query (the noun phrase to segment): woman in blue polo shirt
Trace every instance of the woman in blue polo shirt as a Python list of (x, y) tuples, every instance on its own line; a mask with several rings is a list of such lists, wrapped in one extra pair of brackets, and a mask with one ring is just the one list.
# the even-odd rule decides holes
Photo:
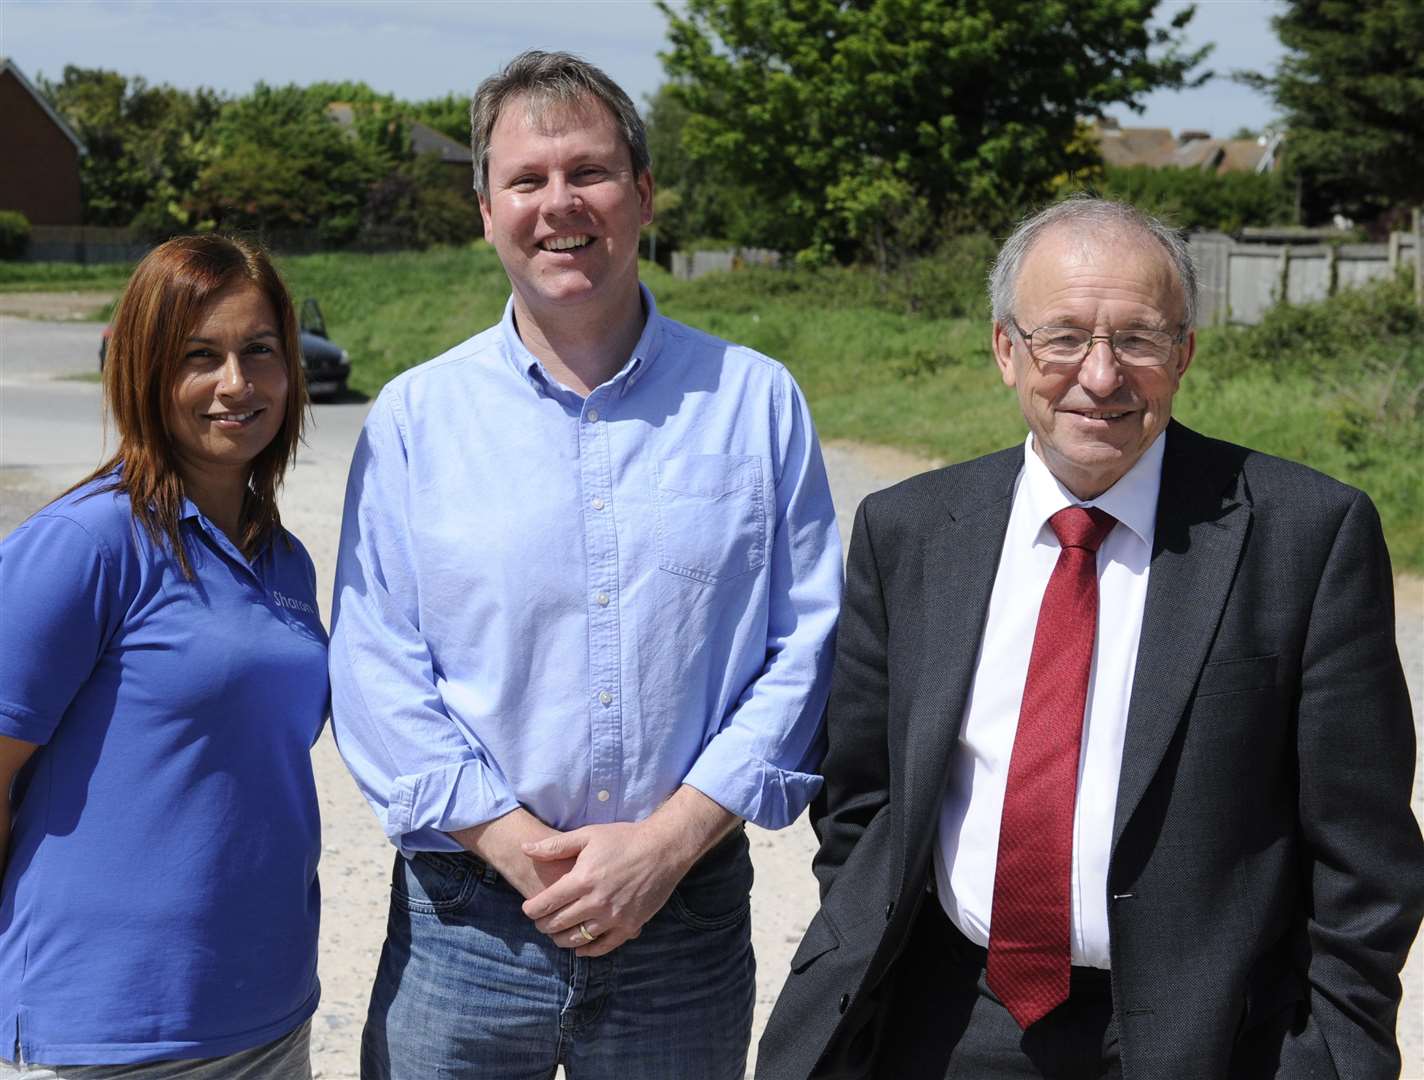
[(0, 1078), (309, 1078), (308, 1033), (317, 1000), (319, 814), (309, 755), (327, 710), (326, 638), (316, 610), (314, 568), (304, 549), (280, 525), (274, 496), (301, 437), (304, 397), (296, 322), (286, 289), (262, 252), (229, 238), (193, 237), (168, 241), (140, 262), (117, 309), (104, 390), (119, 442), (118, 453), (90, 477), (21, 525), (0, 546)]

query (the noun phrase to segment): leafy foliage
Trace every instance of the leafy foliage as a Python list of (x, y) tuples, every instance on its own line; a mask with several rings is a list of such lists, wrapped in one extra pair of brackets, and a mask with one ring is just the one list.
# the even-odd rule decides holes
[(1156, 0), (864, 0), (688, 0), (685, 6), (662, 3), (672, 43), (662, 60), (672, 81), (666, 92), (687, 110), (681, 142), (702, 183), (718, 187), (719, 226), (736, 242), (800, 252), (814, 260), (870, 255), (884, 266), (898, 250), (922, 248), (950, 214), (955, 223), (995, 227), (1052, 191), (1055, 178), (1092, 163), (1089, 149), (1077, 138), (1077, 120), (1118, 102), (1132, 104), (1151, 89), (1183, 85), (1206, 51), (1184, 52), (1179, 32), (1193, 12), (1185, 8), (1166, 29), (1148, 27)]
[(0, 210), (0, 259), (16, 259), (23, 255), (28, 245), (30, 234), (30, 223), (22, 212), (8, 210)]
[(1233, 234), (1248, 226), (1268, 226), (1294, 223), (1294, 193), (1279, 173), (1210, 173), (1195, 169), (1107, 166), (1103, 167), (1101, 179), (1094, 187), (1099, 195), (1129, 203), (1187, 230), (1215, 230)]
[(1272, 21), (1287, 53), (1274, 76), (1240, 72), (1240, 79), (1272, 94), (1287, 122), (1286, 163), (1303, 181), (1303, 209), (1309, 221), (1321, 221), (1337, 211), (1363, 221), (1395, 206), (1424, 204), (1424, 1), (1410, 0), (1287, 0), (1285, 10)]
[(205, 166), (195, 182), (188, 204), (199, 221), (216, 228), (250, 230), (265, 234), (275, 229), (318, 228), (325, 239), (338, 244), (353, 238), (359, 228), (366, 190), (394, 165), (387, 147), (348, 133), (327, 116), (320, 96), (293, 86), (276, 88), (259, 83), (250, 95), (228, 103), (213, 130)]
[(89, 152), (81, 160), (81, 179), (86, 223), (122, 227), (132, 224), (155, 236), (193, 226), (183, 201), (204, 165), (204, 140), (222, 110), (223, 100), (215, 91), (202, 89), (190, 93), (167, 86), (150, 86), (140, 77), (130, 78), (114, 72), (67, 65), (58, 83), (39, 80), (42, 91), (78, 132)]
[(470, 121), (470, 95), (453, 92), (442, 97), (407, 105), (407, 114), (411, 119), (420, 121), (462, 143), (468, 144), (471, 138)]
[(465, 243), (482, 235), (482, 225), (477, 203), (470, 190), (468, 173), (462, 170), (457, 173), (433, 155), (422, 155), (398, 163), (393, 170), (370, 187), (365, 207), (366, 230), (373, 233), (383, 233), (402, 238), (408, 244), (421, 248), (440, 243), (453, 244)]
[[(338, 246), (359, 240), (401, 246), (464, 242), (479, 233), (478, 213), (465, 176), (411, 153), (410, 120), (427, 117), (449, 122), (457, 97), (410, 106), (361, 82), (321, 82), (306, 87), (258, 85), (247, 95), (230, 99), (207, 89), (188, 92), (107, 71), (69, 66), (58, 83), (41, 83), (42, 91), (79, 132), (90, 152), (82, 164), (86, 223), (135, 227), (150, 238), (217, 228), (255, 233), (272, 240), (315, 236), (323, 246)], [(331, 106), (337, 105), (346, 123), (338, 123)]]

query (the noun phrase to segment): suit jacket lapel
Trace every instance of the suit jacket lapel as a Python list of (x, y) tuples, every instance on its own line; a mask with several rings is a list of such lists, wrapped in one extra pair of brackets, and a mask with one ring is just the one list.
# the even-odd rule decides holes
[(945, 524), (926, 539), (924, 555), (924, 607), (917, 683), (907, 724), (905, 822), (912, 842), (934, 833), (948, 778), (951, 756), (974, 675), (976, 660), (1011, 508), (1014, 482), (1023, 463), (1022, 447), (981, 459), (982, 469), (948, 494)]
[(1157, 771), (1182, 718), (1208, 654), (1234, 578), (1251, 515), (1248, 501), (1242, 496), (1238, 463), (1212, 450), (1214, 444), (1175, 422), (1168, 429), (1150, 575), (1127, 723), (1114, 822), (1113, 850)]

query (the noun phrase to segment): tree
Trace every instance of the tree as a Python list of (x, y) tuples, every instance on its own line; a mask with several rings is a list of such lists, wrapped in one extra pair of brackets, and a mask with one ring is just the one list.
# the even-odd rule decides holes
[(405, 107), (411, 119), (420, 121), (462, 143), (469, 143), (471, 139), (470, 120), (471, 99), (468, 94), (452, 92), (445, 96), (413, 103)]
[(740, 212), (726, 222), (732, 240), (806, 253), (810, 258), (872, 256), (879, 260), (926, 243), (949, 214), (957, 222), (996, 226), (1051, 193), (1056, 178), (1091, 163), (1089, 147), (1075, 137), (1078, 119), (1123, 102), (1133, 107), (1151, 89), (1196, 84), (1189, 76), (1207, 50), (1184, 51), (1180, 33), (1194, 12), (1186, 7), (1165, 29), (1148, 26), (1157, 0), (690, 0), (676, 7), (662, 0), (672, 44), (662, 57), (674, 94), (688, 110), (682, 142), (704, 180), (733, 194)]
[(1160, 168), (1141, 166), (1105, 166), (1100, 180), (1091, 186), (1101, 196), (1127, 202), (1169, 221), (1182, 230), (1214, 230), (1226, 233), (1237, 233), (1246, 226), (1273, 226), (1293, 224), (1294, 194), (1279, 173), (1232, 172), (1219, 174), (1194, 168)]
[(221, 228), (252, 229), (264, 234), (277, 230), (315, 228), (324, 241), (340, 245), (356, 237), (369, 188), (393, 167), (387, 148), (360, 137), (359, 131), (348, 132), (327, 115), (330, 87), (314, 92), (291, 86), (276, 88), (259, 83), (249, 96), (230, 102), (212, 131), (210, 146), (206, 148), (207, 163), (194, 183), (187, 206), (203, 224)]
[(467, 181), (468, 172), (455, 173), (434, 154), (424, 154), (402, 161), (389, 173), (371, 187), (367, 199), (362, 233), (369, 237), (389, 236), (403, 244), (423, 248), (436, 244), (463, 244), (482, 235), (482, 224), (475, 196)]
[(67, 65), (58, 83), (40, 79), (41, 89), (58, 111), (73, 125), (85, 143), (88, 154), (80, 160), (85, 223), (118, 226), (136, 225), (147, 233), (161, 235), (190, 225), (182, 202), (204, 164), (199, 144), (222, 110), (223, 98), (212, 90), (182, 91), (169, 86), (150, 86), (140, 77), (129, 78), (115, 72)]
[(1424, 202), (1424, 0), (1287, 0), (1286, 9), (1272, 21), (1287, 53), (1274, 75), (1238, 73), (1238, 79), (1270, 93), (1285, 116), (1288, 134), (1285, 144), (1286, 166), (1300, 179), (1303, 217), (1315, 223), (1338, 213), (1364, 221), (1392, 209)]

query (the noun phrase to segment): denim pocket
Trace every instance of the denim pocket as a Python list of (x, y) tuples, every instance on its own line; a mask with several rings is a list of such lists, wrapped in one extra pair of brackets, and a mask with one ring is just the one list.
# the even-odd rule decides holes
[(673, 892), (666, 907), (678, 921), (692, 930), (709, 931), (722, 930), (737, 924), (748, 917), (750, 909), (749, 898), (744, 897), (741, 901), (724, 910), (708, 911), (695, 909), (690, 905), (688, 897), (680, 887)]
[(749, 916), (753, 870), (749, 853), (749, 843), (743, 830), (739, 829), (723, 840), (686, 875), (669, 898), (667, 908), (678, 921), (692, 930), (715, 931), (735, 925)]
[(702, 454), (665, 459), (658, 465), (656, 491), (659, 565), (663, 570), (707, 583), (729, 579), (761, 569), (765, 562), (766, 512), (764, 501), (762, 459), (757, 456)]
[(467, 905), (473, 897), (480, 883), (480, 874), (471, 860), (442, 852), (417, 852), (413, 858), (398, 857), (392, 881), (392, 890), (395, 903), (408, 912), (422, 914), (441, 914), (453, 912)]

